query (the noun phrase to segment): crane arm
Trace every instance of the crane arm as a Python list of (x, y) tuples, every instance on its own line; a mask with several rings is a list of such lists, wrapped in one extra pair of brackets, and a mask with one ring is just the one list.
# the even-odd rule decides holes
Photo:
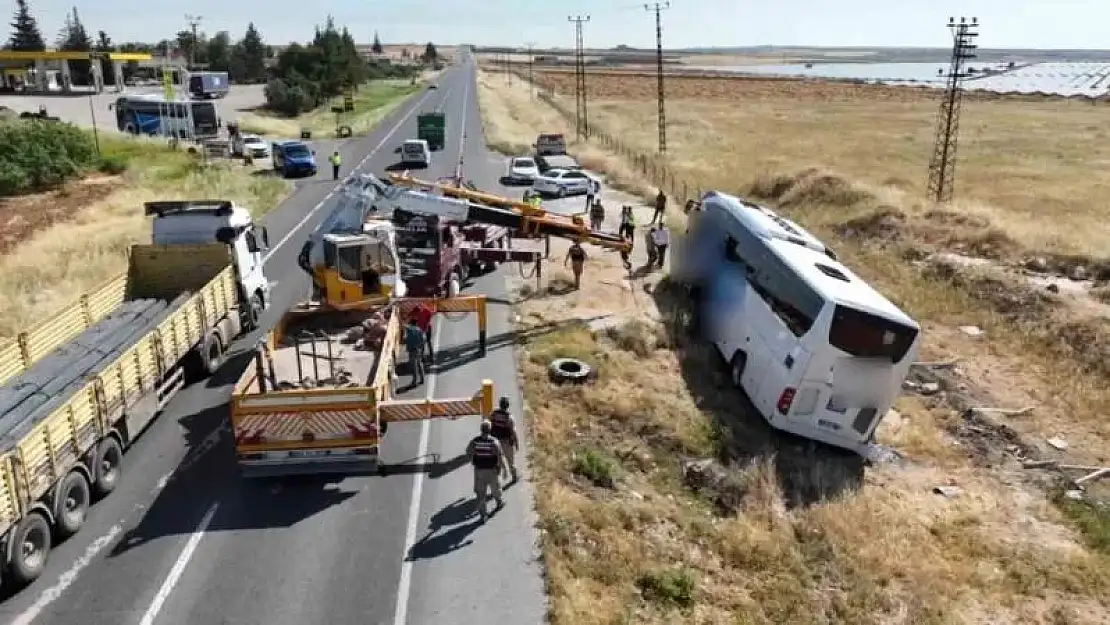
[[(393, 185), (442, 193), (441, 202), (445, 200), (458, 207), (466, 206), (465, 220), (485, 224), (515, 229), (520, 236), (529, 237), (552, 236), (577, 240), (602, 247), (624, 251), (631, 249), (631, 243), (616, 234), (590, 230), (580, 217), (552, 213), (524, 202), (459, 186), (426, 181), (403, 175), (391, 174), (390, 179)], [(419, 207), (410, 208), (397, 203), (396, 207), (416, 213), (420, 212)], [(438, 197), (416, 191), (414, 195)]]

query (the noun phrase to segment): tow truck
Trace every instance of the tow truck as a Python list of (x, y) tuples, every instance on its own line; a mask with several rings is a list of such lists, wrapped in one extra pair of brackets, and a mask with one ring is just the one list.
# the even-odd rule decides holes
[[(488, 415), (492, 409), (493, 383), (484, 380), (471, 394), (462, 397), (403, 400), (396, 398), (395, 381), (402, 320), (413, 305), (426, 304), (437, 314), (477, 314), (479, 358), (486, 354), (486, 296), (457, 296), (457, 288), (446, 297), (413, 297), (398, 247), (398, 224), (409, 224), (415, 219), (453, 224), (480, 223), (508, 228), (527, 236), (561, 236), (618, 249), (629, 244), (615, 234), (590, 231), (580, 218), (553, 215), (524, 203), (462, 187), (424, 181), (406, 176), (393, 176), (390, 183), (369, 174), (348, 178), (340, 188), (336, 206), (307, 240), (298, 257), (298, 265), (312, 277), (313, 297), (288, 309), (255, 350), (254, 365), (246, 370), (235, 386), (230, 410), (238, 463), (247, 477), (313, 473), (387, 472), (388, 467), (381, 459), (381, 450), (389, 423), (428, 419)], [(477, 250), (473, 253), (499, 253), (501, 259), (512, 259), (518, 250)]]

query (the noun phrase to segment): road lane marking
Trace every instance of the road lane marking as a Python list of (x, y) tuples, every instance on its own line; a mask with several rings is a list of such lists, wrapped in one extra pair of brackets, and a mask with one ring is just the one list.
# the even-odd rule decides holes
[[(410, 597), (413, 560), (408, 555), (415, 542), (422, 496), (424, 477), (423, 471), (418, 471), (414, 475), (405, 536), (403, 546), (403, 553), (393, 625), (405, 625), (407, 620), (408, 602)], [(460, 160), (465, 152), (466, 115), (470, 89), (470, 80), (467, 74), (463, 96), (462, 119), (459, 144)], [(417, 457), (423, 463), (427, 456), (430, 425), (429, 420), (421, 420)], [(440, 351), (440, 341), (443, 326), (442, 317), (436, 316), (433, 333), (433, 352), (437, 355)], [(434, 398), (437, 375), (433, 370), (427, 377), (427, 398)]]
[[(420, 108), (423, 103), (431, 95), (431, 91), (427, 91), (423, 96), (419, 98), (373, 149), (355, 166), (351, 173), (355, 173), (387, 143), (390, 139)], [(263, 263), (268, 262), (272, 255), (289, 241), (337, 192), (342, 182), (338, 182), (325, 197), (310, 210), (304, 216), (263, 258)]]
[(170, 571), (140, 621), (140, 625), (153, 625), (157, 616), (173, 589), (180, 579), (186, 567), (211, 523), (220, 503), (216, 502), (211, 505), (190, 537), (184, 548), (174, 563)]
[(72, 566), (58, 578), (54, 585), (43, 591), (35, 602), (15, 618), (10, 625), (31, 625), (35, 618), (62, 595), (65, 590), (75, 581), (82, 570), (90, 564), (97, 554), (113, 542), (122, 531), (122, 523), (117, 523), (110, 528), (108, 532), (89, 544), (84, 554), (75, 560)]

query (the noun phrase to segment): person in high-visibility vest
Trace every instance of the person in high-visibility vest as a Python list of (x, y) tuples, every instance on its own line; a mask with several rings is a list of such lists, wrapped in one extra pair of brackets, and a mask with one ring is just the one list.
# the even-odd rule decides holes
[(533, 208), (540, 209), (542, 208), (542, 199), (538, 193), (534, 193), (529, 200), (529, 202)]
[(333, 172), (333, 179), (338, 181), (340, 172), (340, 168), (342, 160), (338, 150), (335, 150), (329, 159), (332, 166)]

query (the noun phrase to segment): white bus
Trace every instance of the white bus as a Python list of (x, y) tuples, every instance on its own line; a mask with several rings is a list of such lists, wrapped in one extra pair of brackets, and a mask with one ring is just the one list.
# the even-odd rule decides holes
[(213, 102), (181, 100), (166, 100), (164, 96), (157, 94), (140, 94), (120, 97), (108, 107), (115, 110), (118, 131), (129, 133), (171, 136), (181, 138), (209, 138), (217, 136), (221, 123), (216, 106)]
[(693, 287), (704, 332), (731, 367), (732, 379), (773, 427), (865, 455), (876, 428), (897, 397), (919, 347), (921, 326), (841, 263), (824, 244), (801, 226), (762, 207), (720, 192), (708, 192), (688, 217), (688, 233), (674, 258), (672, 276)]

